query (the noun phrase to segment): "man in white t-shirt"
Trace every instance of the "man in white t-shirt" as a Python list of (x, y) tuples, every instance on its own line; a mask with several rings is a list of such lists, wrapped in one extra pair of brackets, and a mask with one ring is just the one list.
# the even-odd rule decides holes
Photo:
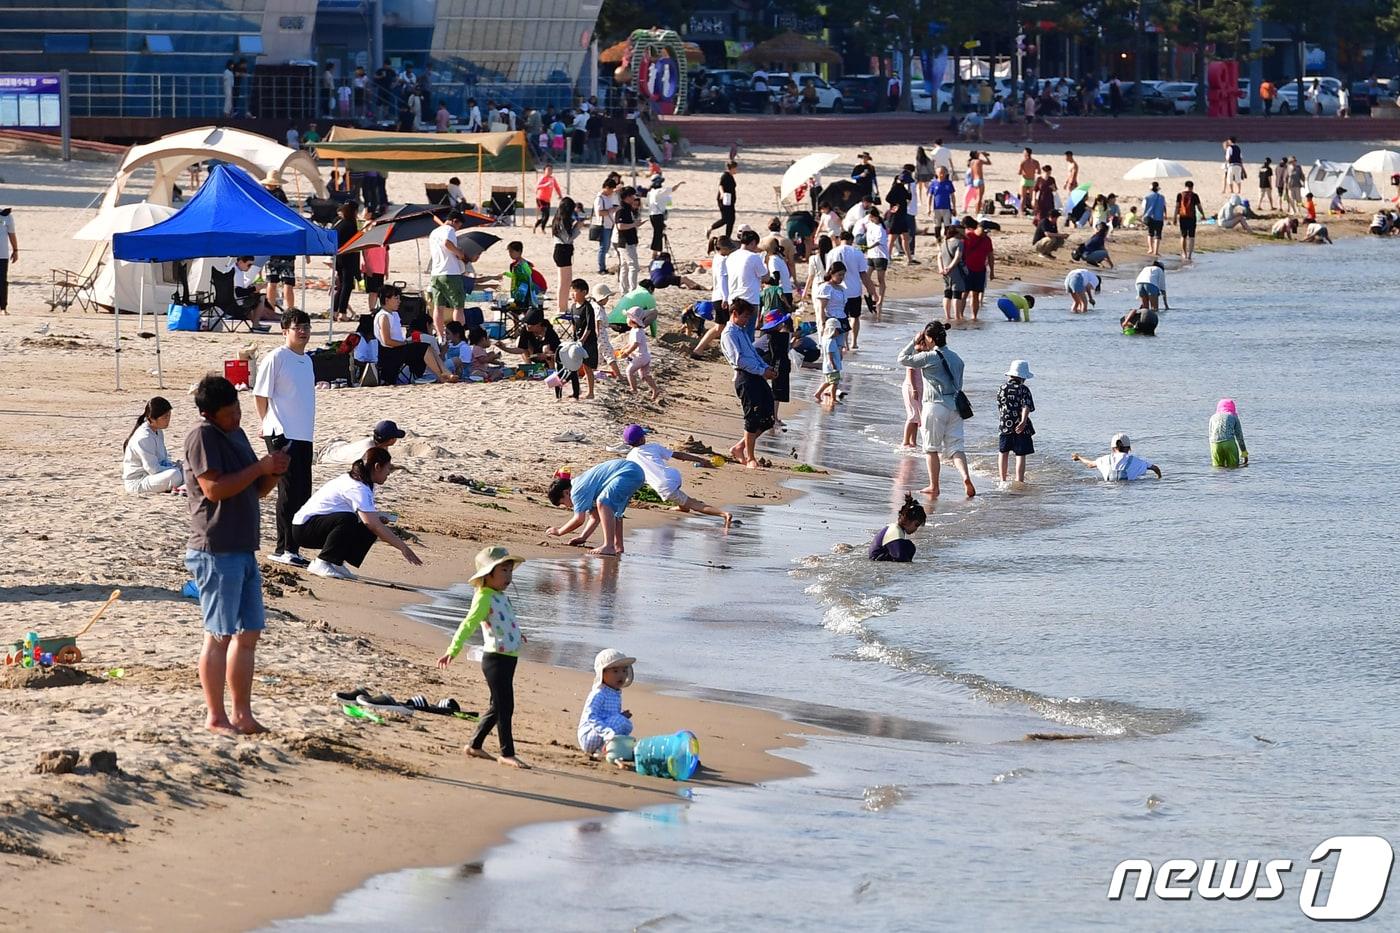
[(723, 518), (725, 528), (730, 528), (732, 521), (732, 515), (689, 496), (681, 490), (682, 478), (680, 470), (668, 464), (673, 459), (695, 463), (703, 467), (711, 466), (709, 459), (698, 455), (673, 451), (658, 443), (646, 443), (646, 429), (634, 424), (624, 429), (623, 440), (631, 449), (626, 458), (641, 467), (648, 483), (663, 501), (674, 503), (681, 512), (693, 512)]
[(343, 465), (347, 466), (362, 458), (369, 449), (376, 447), (386, 449), (393, 447), (398, 440), (405, 437), (407, 433), (391, 420), (382, 420), (374, 426), (371, 436), (352, 442), (340, 442), (332, 444), (322, 450), (316, 458), (316, 462)]
[(747, 301), (754, 309), (748, 328), (751, 338), (761, 301), (762, 279), (768, 274), (764, 257), (757, 252), (758, 236), (757, 231), (747, 230), (740, 235), (740, 247), (725, 258), (726, 287), (730, 304), (739, 300)]
[(869, 274), (869, 265), (865, 254), (854, 246), (854, 234), (846, 229), (841, 235), (841, 245), (833, 249), (827, 256), (828, 265), (839, 261), (845, 268), (843, 287), (846, 301), (845, 313), (850, 323), (851, 349), (858, 349), (858, 338), (863, 307), (862, 298), (865, 292), (874, 293), (874, 287)]
[(463, 309), (465, 304), (465, 257), (457, 243), (457, 232), (465, 227), (465, 216), (455, 211), (448, 215), (446, 222), (437, 227), (428, 237), (430, 252), (430, 295), (433, 305), (434, 328), (440, 341), (446, 339), (446, 326), (449, 310), (453, 320), (465, 324)]
[(310, 562), (300, 556), (292, 535), (292, 518), (312, 493), (312, 445), (315, 415), (315, 380), (312, 359), (305, 353), (311, 330), (310, 317), (302, 310), (288, 310), (282, 316), (284, 343), (259, 361), (253, 389), (257, 411), (261, 421), (261, 433), (270, 452), (281, 450), (289, 454), (289, 465), (278, 481), (276, 512), (276, 545), (269, 560), (304, 568)]
[(1071, 460), (1084, 464), (1087, 468), (1098, 470), (1105, 481), (1113, 482), (1137, 480), (1145, 476), (1150, 470), (1158, 479), (1162, 479), (1162, 471), (1158, 466), (1131, 453), (1131, 445), (1128, 436), (1123, 433), (1118, 433), (1112, 438), (1110, 454), (1094, 459), (1086, 458), (1076, 453), (1072, 454)]
[(954, 175), (954, 169), (953, 158), (951, 150), (944, 146), (942, 139), (937, 139), (930, 155), (935, 171), (940, 167), (947, 169), (950, 178)]
[(864, 196), (859, 202), (848, 209), (843, 218), (842, 229), (849, 231), (853, 231), (867, 220), (869, 212), (873, 205), (872, 197)]

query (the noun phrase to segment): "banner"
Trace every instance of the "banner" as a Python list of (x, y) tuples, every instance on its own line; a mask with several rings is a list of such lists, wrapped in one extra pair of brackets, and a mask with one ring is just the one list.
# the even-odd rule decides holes
[(2, 73), (0, 77), (0, 127), (26, 129), (48, 129), (59, 128), (61, 121), (61, 76), (54, 74)]

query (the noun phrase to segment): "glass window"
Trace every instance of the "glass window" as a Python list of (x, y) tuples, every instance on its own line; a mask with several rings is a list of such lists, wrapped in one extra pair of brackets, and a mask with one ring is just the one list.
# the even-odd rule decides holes
[(248, 54), (257, 55), (263, 53), (263, 44), (261, 35), (240, 35), (238, 38), (238, 50), (240, 54)]
[(80, 33), (64, 33), (60, 34), (48, 34), (44, 36), (43, 43), (44, 52), (52, 54), (71, 54), (89, 52), (91, 45), (91, 38), (88, 34)]
[(152, 53), (170, 53), (174, 51), (173, 41), (169, 35), (157, 34), (149, 34), (145, 36), (145, 51)]

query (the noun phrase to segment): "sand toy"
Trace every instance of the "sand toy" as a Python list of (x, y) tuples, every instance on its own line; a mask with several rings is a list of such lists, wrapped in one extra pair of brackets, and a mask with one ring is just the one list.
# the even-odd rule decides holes
[(50, 655), (54, 664), (72, 665), (82, 660), (82, 653), (77, 644), (77, 639), (88, 632), (112, 603), (120, 597), (121, 590), (114, 590), (103, 605), (97, 609), (84, 627), (74, 635), (44, 638), (33, 632), (28, 633), (24, 639), (6, 646), (6, 663), (33, 666), (40, 663), (43, 656)]

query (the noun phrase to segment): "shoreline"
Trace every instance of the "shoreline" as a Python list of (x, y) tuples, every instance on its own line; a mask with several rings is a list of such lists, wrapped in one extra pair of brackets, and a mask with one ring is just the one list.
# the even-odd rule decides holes
[[(590, 678), (575, 670), (527, 662), (520, 671), (522, 711), (560, 709), (541, 722), (518, 718), (523, 758), (545, 766), (523, 776), (460, 758), (470, 725), (420, 714), (410, 723), (375, 729), (351, 723), (326, 699), (329, 691), (366, 683), (399, 696), (438, 689), (477, 709), (486, 701), (473, 664), (462, 660), (442, 676), (431, 666), (445, 635), (399, 612), (419, 591), (343, 585), (265, 565), (272, 619), (261, 649), (254, 703), (280, 731), (275, 737), (224, 742), (188, 732), (200, 709), (191, 648), (197, 610), (172, 596), (183, 581), (184, 500), (133, 499), (112, 491), (110, 462), (147, 387), (110, 394), (110, 320), (106, 316), (26, 314), (0, 318), (0, 341), (16, 352), (0, 383), (21, 410), (0, 413), (0, 423), (18, 439), (8, 484), (26, 496), (4, 559), (3, 631), (60, 633), (119, 585), (126, 596), (83, 643), (92, 673), (120, 665), (128, 674), (109, 683), (0, 692), (3, 739), (15, 792), (0, 804), (0, 861), (32, 888), (84, 892), (58, 905), (12, 907), (16, 925), (65, 923), (76, 928), (160, 929), (173, 922), (233, 930), (325, 909), (341, 894), (381, 871), (474, 860), (516, 826), (636, 808), (674, 799), (674, 787), (584, 762), (572, 748), (573, 724)], [(494, 385), (475, 411), (474, 389), (418, 387), (389, 394), (330, 392), (318, 417), (318, 444), (349, 437), (387, 413), (416, 433), (403, 444), (412, 473), (389, 480), (384, 499), (408, 517), (399, 527), (423, 535), (430, 561), (416, 584), (458, 583), (478, 546), (501, 541), (528, 557), (574, 554), (541, 534), (549, 511), (537, 497), (557, 464), (595, 462), (627, 421), (657, 421), (668, 444), (689, 432), (722, 451), (738, 420), (722, 366), (692, 364), (656, 341), (666, 408), (609, 393), (596, 406), (557, 405), (536, 386)], [(705, 760), (729, 781), (759, 783), (805, 772), (768, 751), (797, 745), (810, 730), (770, 712), (640, 689), (645, 718), (723, 732), (724, 745), (701, 736)], [(265, 353), (276, 341), (223, 334), (166, 342), (167, 394), (189, 421), (184, 385), (235, 349), (253, 343)], [(753, 473), (730, 468), (693, 473), (695, 491), (712, 502), (767, 503), (785, 498), (782, 468)], [(125, 775), (28, 776), (38, 752), (65, 747), (117, 750)], [(1054, 292), (1069, 262), (1017, 262), (1021, 222), (1004, 231), (1008, 262), (992, 294), (1011, 281)], [(935, 266), (928, 262), (890, 282), (891, 300), (923, 300), (938, 292)], [(1128, 283), (1145, 257), (1142, 235), (1123, 230), (1110, 241)], [(436, 478), (457, 469), (510, 490), (481, 500)], [(229, 881), (226, 864), (212, 854), (231, 849), (248, 865), (278, 864), (276, 883), (254, 875)], [(369, 574), (398, 585), (406, 566), (382, 547), (370, 557)], [(128, 334), (130, 383), (146, 385), (147, 344)], [(1201, 253), (1255, 245), (1255, 238), (1214, 234), (1200, 240)], [(543, 442), (566, 429), (587, 434), (586, 444)], [(670, 321), (687, 293), (670, 291), (661, 309)], [(660, 511), (633, 506), (639, 523), (661, 523)], [(1362, 227), (1331, 221), (1339, 237), (1365, 233)], [(245, 430), (254, 424), (245, 394)], [(223, 884), (219, 898), (200, 894)]]

